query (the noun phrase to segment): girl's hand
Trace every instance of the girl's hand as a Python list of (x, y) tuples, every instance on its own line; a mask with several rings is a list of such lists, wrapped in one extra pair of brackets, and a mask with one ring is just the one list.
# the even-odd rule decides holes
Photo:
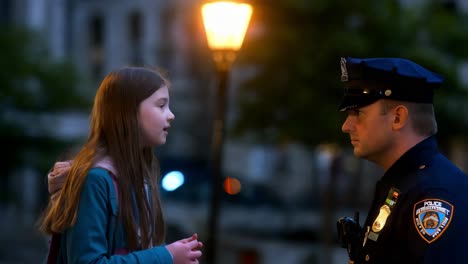
[(166, 247), (173, 257), (173, 264), (199, 264), (198, 258), (200, 258), (202, 254), (201, 249), (203, 245), (202, 242), (198, 241), (198, 235), (194, 233), (191, 237), (182, 239), (175, 242), (166, 246)]

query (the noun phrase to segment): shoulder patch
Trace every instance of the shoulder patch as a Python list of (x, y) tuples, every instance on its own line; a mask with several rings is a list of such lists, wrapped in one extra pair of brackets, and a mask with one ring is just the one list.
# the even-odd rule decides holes
[(419, 234), (426, 242), (431, 243), (435, 241), (440, 238), (451, 222), (454, 208), (453, 205), (446, 201), (438, 199), (430, 199), (432, 198), (419, 201), (414, 206), (413, 214), (415, 227)]

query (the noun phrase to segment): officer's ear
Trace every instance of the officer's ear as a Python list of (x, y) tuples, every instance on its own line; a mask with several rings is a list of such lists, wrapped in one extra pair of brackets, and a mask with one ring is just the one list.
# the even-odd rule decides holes
[(393, 117), (392, 128), (395, 130), (400, 130), (406, 125), (408, 121), (409, 113), (408, 108), (404, 105), (397, 105), (393, 110)]

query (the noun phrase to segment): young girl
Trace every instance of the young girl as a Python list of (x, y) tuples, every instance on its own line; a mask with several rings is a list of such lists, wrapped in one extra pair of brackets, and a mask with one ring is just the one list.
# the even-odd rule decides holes
[[(153, 153), (153, 147), (165, 144), (171, 123), (175, 117), (169, 107), (169, 82), (158, 72), (146, 68), (126, 67), (109, 73), (104, 79), (95, 97), (91, 118), (90, 131), (87, 141), (68, 167), (68, 162), (62, 163), (58, 174), (62, 175), (63, 184), (58, 179), (49, 191), (53, 192), (60, 189), (50, 202), (41, 221), (40, 230), (48, 234), (59, 234), (59, 249), (56, 257), (49, 256), (49, 262), (58, 263), (162, 263), (175, 264), (198, 263), (201, 252), (202, 243), (198, 241), (197, 235), (164, 246), (165, 230), (158, 185), (159, 165)], [(67, 175), (63, 176), (65, 170)]]

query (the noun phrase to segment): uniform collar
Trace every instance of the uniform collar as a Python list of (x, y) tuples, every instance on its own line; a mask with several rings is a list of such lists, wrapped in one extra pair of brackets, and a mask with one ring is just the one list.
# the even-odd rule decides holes
[(387, 171), (382, 178), (383, 182), (395, 183), (397, 182), (404, 181), (408, 174), (409, 173), (426, 168), (426, 167), (430, 166), (429, 161), (431, 157), (438, 153), (438, 149), (436, 140), (434, 136), (430, 136), (414, 146), (400, 157)]

